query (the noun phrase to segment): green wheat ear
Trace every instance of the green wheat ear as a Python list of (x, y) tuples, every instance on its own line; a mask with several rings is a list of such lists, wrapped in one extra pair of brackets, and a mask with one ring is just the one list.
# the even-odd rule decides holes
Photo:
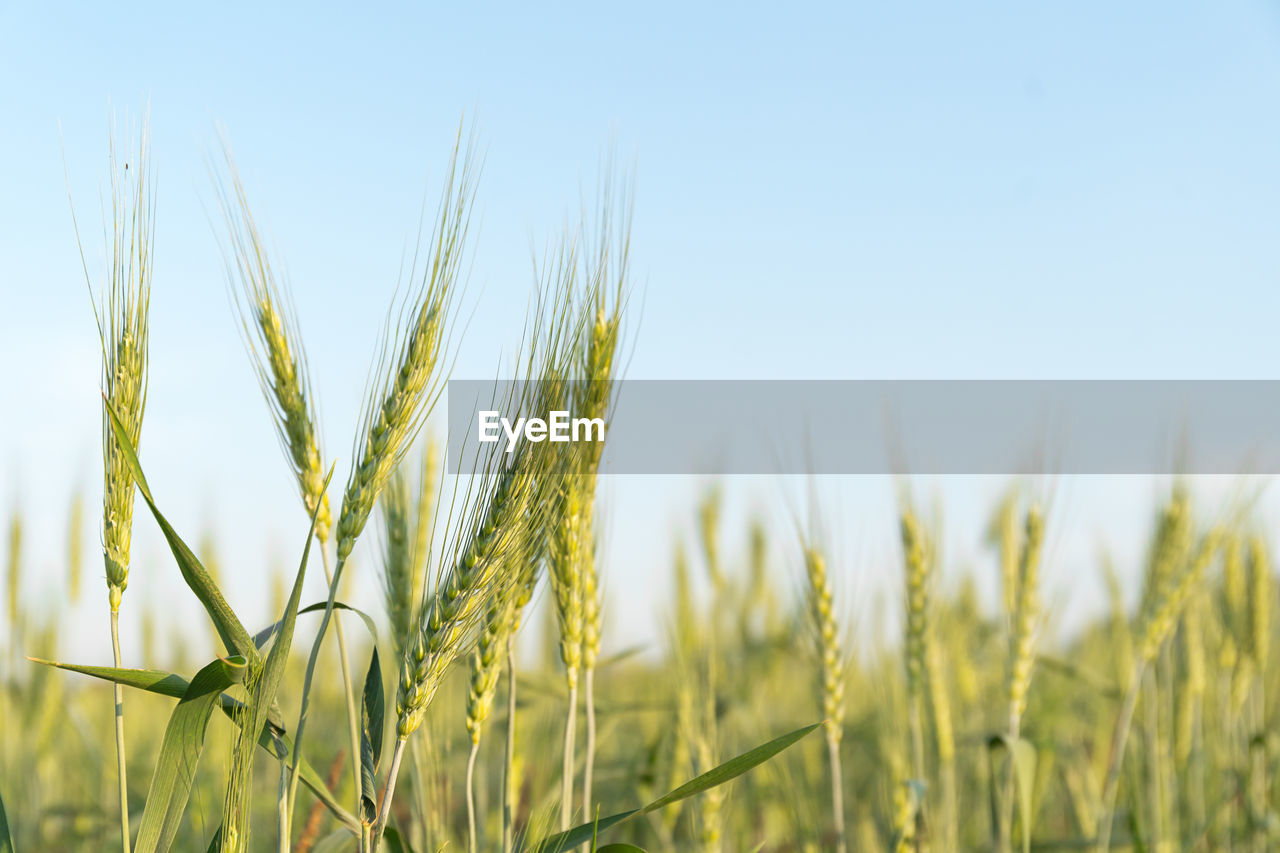
[[(473, 499), (463, 498), (463, 508), (451, 533), (452, 539), (415, 623), (402, 660), (397, 701), (398, 735), (401, 740), (416, 731), (450, 664), (479, 640), (489, 608), (503, 609), (520, 595), (530, 557), (546, 536), (559, 504), (556, 499), (569, 470), (566, 456), (549, 444), (521, 443), (512, 455), (501, 451), (496, 443), (486, 454), (476, 454), (471, 488)], [(566, 351), (565, 328), (570, 319), (564, 301), (554, 297), (535, 313), (528, 335), (528, 350), (521, 363), (525, 381), (511, 384), (502, 410), (523, 415), (563, 408)], [(497, 631), (511, 624), (509, 613)]]
[(144, 129), (137, 157), (131, 170), (126, 162), (121, 165), (113, 143), (111, 157), (113, 163), (107, 281), (99, 319), (103, 350), (103, 436), (104, 472), (103, 549), (111, 607), (117, 609), (128, 582), (135, 483), (111, 428), (107, 403), (114, 409), (135, 449), (139, 446), (147, 392), (150, 293), (152, 272), (154, 223), (154, 198), (151, 182), (147, 136)]
[(270, 406), (279, 441), (294, 474), (308, 516), (319, 509), (315, 534), (322, 544), (328, 539), (331, 522), (328, 496), (322, 492), (324, 474), (314, 398), (305, 352), (288, 288), (277, 273), (249, 205), (244, 187), (228, 146), (224, 141), (223, 148), (229, 185), (219, 185), (219, 199), (228, 234), (224, 252), (234, 300), (240, 315), (242, 330), (263, 395)]
[(1010, 662), (1007, 693), (1010, 708), (1011, 732), (1016, 735), (1025, 710), (1034, 657), (1034, 638), (1036, 625), (1041, 615), (1039, 596), (1039, 568), (1043, 543), (1044, 519), (1040, 509), (1033, 505), (1026, 513), (1023, 538), (1018, 565), (1018, 593), (1013, 619), (1013, 629), (1010, 641)]
[(438, 397), (442, 378), (439, 367), (443, 361), (453, 314), (451, 306), (459, 288), (462, 263), (474, 196), (475, 165), (470, 148), (462, 150), (461, 135), (445, 178), (445, 188), (430, 247), (431, 253), (421, 273), (421, 282), (412, 302), (413, 308), (400, 319), (381, 354), (376, 374), (380, 376), (367, 395), (361, 429), (355, 444), (355, 461), (346, 485), (336, 528), (338, 572), (346, 561), (368, 519), (379, 493), (390, 479)]
[(438, 478), (439, 460), (438, 445), (432, 439), (423, 454), (416, 484), (401, 465), (380, 497), (384, 529), (381, 578), (384, 604), (390, 627), (393, 644), (397, 655), (403, 653), (424, 594), (426, 568), (435, 500), (435, 483)]

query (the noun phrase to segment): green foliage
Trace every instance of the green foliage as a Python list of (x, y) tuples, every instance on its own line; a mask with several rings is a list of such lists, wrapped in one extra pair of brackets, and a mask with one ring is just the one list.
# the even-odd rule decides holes
[(598, 833), (650, 813), (658, 811), (672, 804), (723, 785), (765, 762), (819, 728), (820, 722), (777, 737), (717, 766), (642, 807), (626, 811), (580, 825), (542, 840), (530, 846), (531, 853), (561, 853), (596, 837)]
[(231, 658), (215, 660), (201, 669), (191, 681), (170, 717), (151, 782), (135, 848), (140, 853), (168, 850), (176, 836), (178, 825), (189, 796), (197, 763), (204, 748), (206, 730), (216, 701), (228, 687), (244, 682), (248, 663), (240, 656)]

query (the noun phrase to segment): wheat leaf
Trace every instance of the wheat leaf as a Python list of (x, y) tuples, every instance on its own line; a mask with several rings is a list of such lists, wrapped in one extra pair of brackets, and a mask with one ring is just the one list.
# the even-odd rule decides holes
[(191, 681), (169, 719), (153, 774), (135, 847), (136, 853), (151, 853), (168, 850), (173, 841), (192, 786), (196, 765), (202, 752), (208, 724), (215, 703), (225, 689), (244, 680), (247, 668), (245, 658), (237, 657), (215, 660), (201, 669)]
[(529, 849), (535, 853), (561, 853), (593, 839), (596, 834), (612, 827), (728, 782), (770, 759), (817, 729), (822, 723), (816, 723), (785, 734), (749, 750), (678, 787), (664, 796), (640, 808), (623, 812), (580, 825), (537, 842)]
[(225, 599), (212, 578), (196, 556), (176, 532), (156, 506), (135, 451), (125, 429), (113, 407), (104, 394), (104, 399), (115, 436), (140, 492), (160, 527), (178, 564), (184, 580), (205, 608), (226, 648), (244, 657), (251, 663), (257, 663), (258, 654), (248, 633)]

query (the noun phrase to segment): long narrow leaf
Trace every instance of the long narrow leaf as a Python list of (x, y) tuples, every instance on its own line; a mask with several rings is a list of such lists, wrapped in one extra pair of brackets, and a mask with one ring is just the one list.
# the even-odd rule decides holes
[(226, 648), (255, 664), (258, 660), (258, 653), (248, 633), (225, 599), (210, 575), (193, 553), (157, 508), (128, 434), (111, 404), (103, 395), (115, 436), (140, 492), (160, 527), (178, 564), (184, 580), (205, 608)]
[[(305, 541), (303, 551), (290, 595), (270, 649), (260, 671), (252, 678), (247, 713), (247, 730), (242, 727), (242, 736), (245, 740), (243, 751), (237, 747), (231, 779), (238, 787), (234, 790), (246, 795), (253, 781), (253, 764), (256, 753), (248, 739), (251, 733), (263, 732), (286, 666), (292, 643), (295, 625), (318, 515), (322, 504), (317, 502)], [(322, 492), (327, 489), (335, 467), (331, 466), (322, 487)], [(238, 795), (229, 787), (227, 795), (228, 802), (240, 801)]]
[(14, 845), (6, 814), (2, 795), (0, 797), (0, 853), (14, 853)]
[(153, 853), (167, 850), (173, 841), (192, 786), (196, 765), (202, 752), (208, 724), (215, 703), (223, 690), (243, 681), (247, 670), (246, 661), (240, 657), (216, 660), (202, 668), (193, 679), (169, 719), (151, 782), (135, 848), (138, 853)]
[[(260, 731), (265, 723), (283, 675), (291, 646), (311, 545), (314, 537), (320, 503), (312, 514), (311, 521), (295, 581), (275, 638), (256, 688), (251, 707), (253, 731)], [(332, 465), (322, 487), (322, 494), (327, 488), (334, 470)]]
[[(355, 614), (362, 620), (369, 632), (371, 637), (376, 640), (378, 635), (376, 625), (372, 617), (364, 611), (336, 600), (333, 606), (333, 611), (345, 611)], [(253, 641), (258, 648), (263, 647), (274, 635), (280, 626), (280, 622), (276, 622), (263, 629), (253, 636)], [(298, 616), (325, 611), (327, 604), (326, 600), (302, 607), (298, 611)]]
[(623, 812), (580, 825), (537, 842), (528, 849), (536, 853), (561, 853), (593, 839), (596, 834), (644, 814), (652, 812), (686, 798), (718, 786), (735, 778), (763, 763), (816, 730), (822, 723), (817, 723), (788, 733), (747, 751), (680, 786), (664, 796), (640, 808)]
[[(79, 673), (153, 693), (181, 699), (190, 684), (182, 675), (155, 670), (104, 667), (69, 664), (28, 657), (33, 662)], [(359, 831), (359, 821), (342, 806), (313, 767), (304, 758), (299, 765), (300, 781), (346, 826), (354, 831)], [(275, 756), (279, 755), (273, 739), (278, 738), (288, 752), (292, 752), (292, 739), (277, 726), (273, 731), (270, 722), (259, 734), (258, 744)], [(224, 693), (219, 698), (221, 709), (225, 715), (238, 725), (244, 707), (242, 703)]]
[(361, 772), (362, 776), (361, 793), (362, 821), (367, 825), (372, 825), (376, 819), (378, 806), (376, 777), (383, 743), (383, 728), (385, 717), (385, 702), (379, 654), (375, 643), (362, 692)]

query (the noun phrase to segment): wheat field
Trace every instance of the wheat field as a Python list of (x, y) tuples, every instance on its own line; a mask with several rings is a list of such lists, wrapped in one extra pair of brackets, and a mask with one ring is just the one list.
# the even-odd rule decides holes
[[(854, 629), (846, 569), (821, 531), (852, 523), (817, 505), (797, 530), (760, 521), (741, 528), (724, 523), (721, 492), (710, 488), (690, 524), (698, 533), (655, 570), (671, 580), (655, 648), (613, 649), (602, 640), (615, 602), (607, 598), (599, 443), (562, 451), (526, 442), (511, 453), (482, 451), (466, 475), (447, 473), (429, 423), (466, 327), (461, 300), (479, 182), (475, 137), (460, 130), (379, 341), (363, 342), (375, 354), (362, 416), (347, 469), (320, 434), (316, 410), (323, 383), (311, 375), (293, 299), (227, 145), (213, 169), (219, 208), (214, 214), (232, 301), (265, 402), (261, 429), (275, 431), (309, 529), (290, 530), (291, 565), (270, 575), (256, 566), (275, 622), (246, 625), (225, 598), (217, 541), (201, 541), (147, 484), (147, 371), (167, 355), (151, 347), (148, 311), (157, 205), (145, 132), (128, 152), (112, 149), (105, 273), (88, 277), (101, 344), (103, 507), (96, 541), (79, 535), (99, 509), (69, 498), (67, 542), (29, 541), (19, 503), (6, 524), (6, 653), (0, 713), (0, 851), (197, 850), (350, 851), (753, 851), (1280, 850), (1275, 694), (1279, 691), (1271, 533), (1248, 507), (1200, 505), (1191, 481), (1177, 480), (1152, 510), (1142, 564), (1110, 568), (1111, 605), (1061, 640), (1047, 640), (1052, 611), (1041, 580), (1055, 517), (1040, 484), (1015, 480), (991, 511), (983, 562), (961, 575), (939, 573), (938, 521), (899, 483), (899, 560), (876, 570), (893, 576), (902, 630), (867, 641)], [(540, 260), (515, 358), (494, 367), (526, 380), (501, 408), (530, 415), (564, 408), (607, 419), (624, 365), (622, 341), (643, 345), (630, 260), (630, 194), (620, 180)], [(59, 613), (26, 612), (24, 591), (35, 554), (55, 554), (69, 600), (99, 601), (112, 666), (87, 666), (61, 657)], [(169, 566), (207, 617), (179, 643), (154, 637), (158, 605), (130, 583), (132, 529), (156, 525), (171, 551)], [(349, 573), (376, 575), (382, 607), (366, 613), (343, 601)], [(121, 647), (117, 618), (132, 609), (143, 624), (143, 648)], [(324, 576), (327, 599), (303, 600), (303, 578)], [(996, 602), (978, 595), (976, 573), (999, 578)], [(353, 559), (359, 540), (376, 561)]]

